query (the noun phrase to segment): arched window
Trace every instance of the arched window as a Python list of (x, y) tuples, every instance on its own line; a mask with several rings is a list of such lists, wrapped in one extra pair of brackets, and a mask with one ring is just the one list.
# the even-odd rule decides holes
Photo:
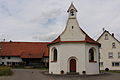
[[(98, 59), (96, 51), (96, 49), (92, 47), (92, 48), (89, 49), (89, 62), (95, 62), (96, 64), (97, 59)], [(98, 53), (98, 55), (99, 55), (99, 54)]]
[(56, 47), (53, 51), (53, 61), (57, 61), (57, 50)]
[(89, 51), (89, 61), (94, 61), (94, 50), (91, 48)]
[(74, 9), (71, 9), (70, 12), (71, 16), (74, 16)]

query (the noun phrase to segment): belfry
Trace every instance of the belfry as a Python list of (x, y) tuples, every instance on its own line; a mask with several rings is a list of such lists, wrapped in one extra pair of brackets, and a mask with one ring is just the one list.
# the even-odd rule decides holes
[(67, 12), (68, 12), (68, 18), (66, 26), (64, 31), (58, 37), (58, 38), (53, 41), (48, 45), (49, 47), (49, 74), (64, 74), (71, 73), (88, 74), (88, 75), (95, 74), (99, 74), (99, 48), (100, 44), (99, 43), (95, 41), (86, 34), (80, 27), (77, 20), (77, 10), (73, 4), (72, 2), (71, 4)]

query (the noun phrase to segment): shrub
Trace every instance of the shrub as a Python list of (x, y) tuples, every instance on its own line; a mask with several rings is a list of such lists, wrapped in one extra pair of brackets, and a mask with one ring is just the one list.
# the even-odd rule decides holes
[(109, 71), (109, 68), (105, 68), (105, 71)]

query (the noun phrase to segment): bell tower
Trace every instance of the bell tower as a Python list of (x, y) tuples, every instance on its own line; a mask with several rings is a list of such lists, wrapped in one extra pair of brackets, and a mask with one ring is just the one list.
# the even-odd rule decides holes
[[(71, 4), (68, 10), (67, 9), (68, 17), (68, 18), (65, 29), (64, 30), (58, 37), (48, 45), (49, 47), (49, 74), (69, 74), (73, 73), (86, 74), (90, 75), (99, 74), (99, 48), (100, 44), (99, 43), (95, 41), (86, 34), (80, 27), (77, 20), (76, 15), (77, 11), (72, 2)], [(91, 58), (95, 58), (93, 59), (91, 61)], [(91, 51), (92, 49), (92, 53)]]
[(76, 18), (76, 13), (77, 11), (72, 2), (71, 4), (67, 12), (68, 12), (68, 18)]

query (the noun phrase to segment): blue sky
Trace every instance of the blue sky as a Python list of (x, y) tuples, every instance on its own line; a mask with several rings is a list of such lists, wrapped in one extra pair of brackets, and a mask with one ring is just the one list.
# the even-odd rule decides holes
[[(68, 15), (67, 14), (67, 10), (73, 0), (0, 0), (0, 40), (4, 39), (5, 37), (6, 41), (12, 40), (13, 41), (37, 41), (51, 41), (57, 37), (64, 29), (65, 28)], [(118, 39), (120, 39), (120, 0), (74, 0), (74, 4), (78, 11), (77, 15), (77, 19), (80, 25), (80, 26), (87, 34), (95, 39), (98, 37), (97, 34), (102, 33), (102, 29), (103, 27), (111, 33), (113, 32)]]

